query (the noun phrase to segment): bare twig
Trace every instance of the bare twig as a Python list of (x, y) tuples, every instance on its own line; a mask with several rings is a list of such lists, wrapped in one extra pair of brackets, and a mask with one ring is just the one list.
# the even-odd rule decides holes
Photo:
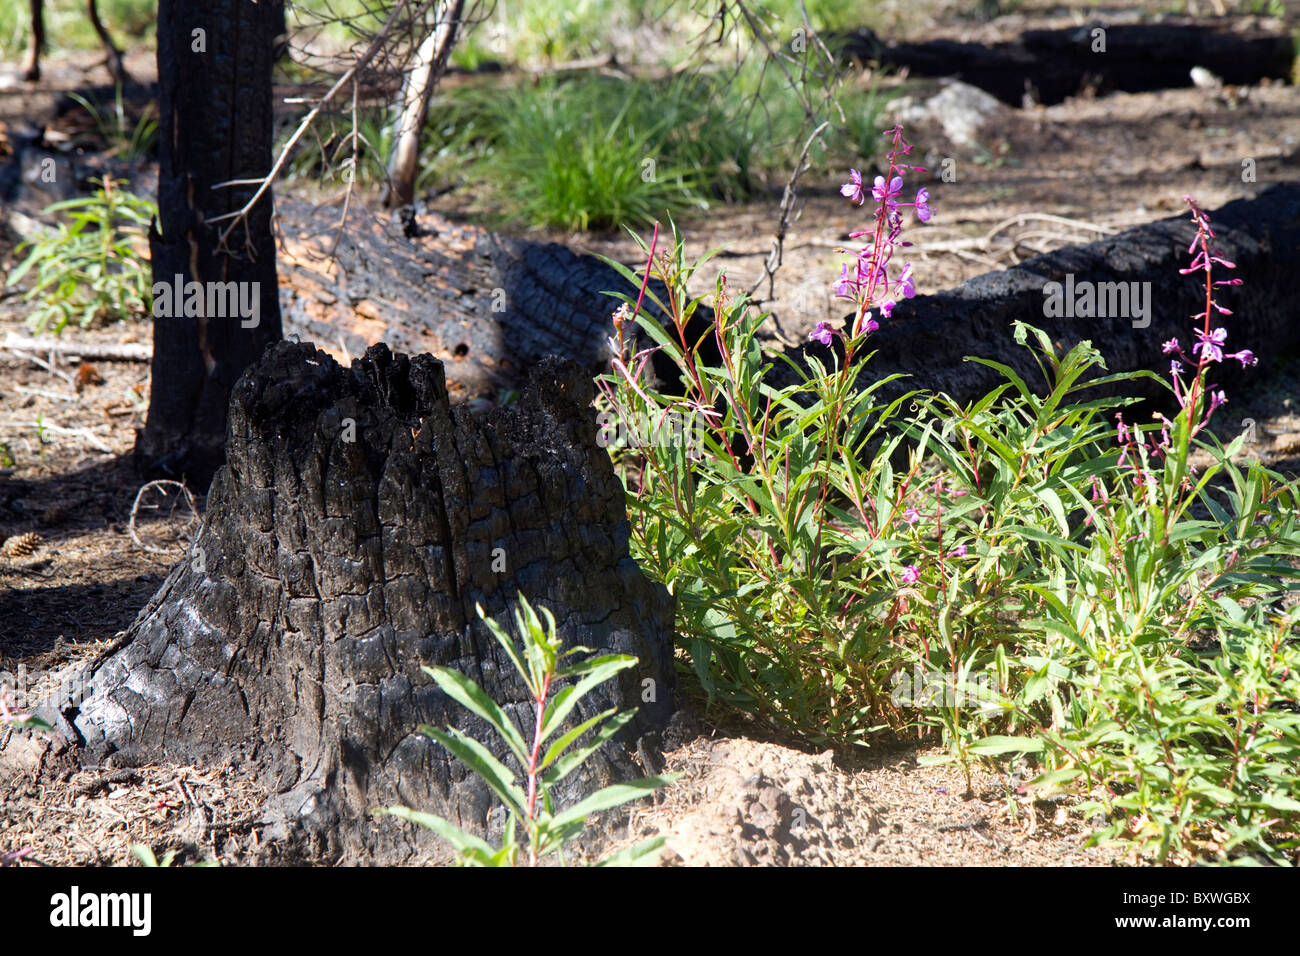
[[(249, 200), (239, 210), (212, 218), (209, 222), (233, 220), (220, 234), (219, 241), (224, 245), (234, 230), (248, 215), (269, 189), (287, 161), (293, 149), (328, 103), (343, 88), (358, 74), (363, 71), (382, 49), (398, 19), (399, 15), (407, 6), (406, 0), (402, 0), (393, 9), (383, 27), (360, 58), (346, 70), (303, 118), (280, 152), (268, 173)], [(414, 16), (421, 17), (432, 5), (434, 0), (426, 0)]]
[(136, 530), (136, 520), (142, 498), (146, 491), (153, 489), (161, 489), (165, 486), (172, 486), (180, 490), (195, 519), (201, 521), (200, 516), (193, 495), (183, 483), (172, 480), (155, 480), (147, 483), (140, 488), (135, 498), (131, 511), (128, 529), (131, 537), (135, 544), (147, 552), (157, 554), (164, 554), (171, 553), (170, 549), (159, 548), (146, 544), (140, 539)]
[(72, 376), (55, 367), (54, 362), (56, 356), (54, 350), (50, 350), (50, 360), (46, 361), (34, 354), (11, 347), (6, 348), (18, 357), (32, 362), (50, 373), (62, 379), (70, 385), (74, 384)]
[[(764, 271), (769, 285), (768, 298), (774, 297), (774, 277), (782, 262), (785, 237), (791, 220), (798, 179), (809, 167), (807, 157), (812, 145), (824, 132), (830, 126), (829, 121), (824, 121), (813, 130), (805, 142), (784, 189), (780, 209), (780, 217), (773, 239), (772, 250), (764, 264)], [(747, 291), (747, 295), (752, 295), (764, 279), (761, 275)]]

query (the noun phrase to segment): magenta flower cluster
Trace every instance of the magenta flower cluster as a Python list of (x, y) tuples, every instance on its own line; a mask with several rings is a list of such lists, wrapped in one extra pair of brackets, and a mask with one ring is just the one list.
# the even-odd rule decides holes
[[(1183, 198), (1189, 206), (1197, 231), (1188, 249), (1193, 258), (1189, 266), (1179, 271), (1185, 275), (1200, 272), (1204, 273), (1205, 295), (1204, 310), (1191, 317), (1202, 322), (1202, 328), (1195, 331), (1197, 340), (1192, 347), (1194, 360), (1185, 353), (1176, 337), (1162, 345), (1163, 354), (1179, 356), (1171, 361), (1170, 372), (1180, 405), (1192, 416), (1202, 384), (1203, 373), (1213, 364), (1232, 359), (1238, 360), (1243, 368), (1257, 364), (1257, 358), (1249, 348), (1230, 353), (1225, 351), (1228, 332), (1223, 326), (1211, 328), (1212, 315), (1230, 316), (1233, 312), (1216, 301), (1215, 288), (1241, 285), (1242, 279), (1215, 280), (1213, 273), (1215, 264), (1230, 270), (1236, 268), (1211, 241), (1216, 237), (1208, 218), (1189, 194)], [(1193, 434), (1205, 426), (1213, 412), (1227, 401), (1224, 390), (1208, 384), (1209, 404), (1202, 420), (1193, 428)], [(1182, 382), (1183, 362), (1194, 365), (1196, 374), (1189, 388)]]
[[(891, 274), (890, 263), (895, 247), (912, 245), (900, 239), (903, 223), (901, 208), (912, 208), (919, 222), (928, 222), (932, 215), (928, 189), (920, 187), (911, 202), (900, 202), (904, 184), (903, 171), (925, 172), (925, 168), (901, 163), (898, 156), (910, 153), (912, 148), (903, 138), (901, 127), (897, 126), (884, 134), (892, 138), (887, 175), (875, 177), (869, 193), (876, 206), (874, 226), (870, 229), (852, 233), (849, 238), (871, 237), (871, 242), (861, 247), (853, 265), (843, 264), (834, 289), (836, 296), (853, 300), (859, 307), (848, 337), (855, 340), (861, 333), (876, 331), (880, 327), (871, 310), (877, 300), (879, 313), (888, 320), (899, 299), (916, 296), (911, 263), (906, 263), (895, 273)], [(866, 202), (868, 189), (859, 170), (851, 169), (849, 182), (841, 187), (841, 194), (859, 206)], [(844, 334), (825, 321), (819, 321), (809, 338), (829, 346), (835, 335)]]
[[(1196, 341), (1191, 347), (1192, 357), (1187, 354), (1177, 338), (1163, 342), (1162, 353), (1171, 355), (1170, 372), (1177, 400), (1189, 419), (1198, 414), (1199, 403), (1208, 392), (1208, 405), (1198, 422), (1190, 423), (1190, 434), (1194, 435), (1207, 425), (1213, 413), (1227, 401), (1225, 392), (1214, 384), (1204, 385), (1204, 375), (1212, 365), (1230, 359), (1238, 360), (1243, 368), (1257, 364), (1257, 357), (1249, 348), (1230, 353), (1225, 351), (1228, 333), (1224, 327), (1211, 327), (1212, 315), (1232, 316), (1232, 311), (1216, 302), (1215, 288), (1242, 284), (1242, 279), (1215, 280), (1213, 273), (1215, 264), (1227, 269), (1236, 268), (1211, 241), (1215, 235), (1208, 218), (1191, 196), (1184, 196), (1196, 225), (1196, 233), (1188, 249), (1193, 258), (1189, 266), (1179, 270), (1183, 276), (1199, 272), (1204, 274), (1205, 298), (1204, 310), (1191, 317), (1203, 326), (1195, 331)], [(1139, 429), (1125, 424), (1121, 413), (1116, 413), (1118, 442), (1123, 448), (1118, 464), (1124, 465), (1132, 452), (1137, 485), (1154, 484), (1153, 476), (1141, 470), (1136, 451), (1142, 447), (1152, 458), (1167, 454), (1170, 448), (1169, 420), (1162, 415), (1160, 439), (1149, 444)], [(1185, 363), (1194, 367), (1190, 384), (1184, 383)]]

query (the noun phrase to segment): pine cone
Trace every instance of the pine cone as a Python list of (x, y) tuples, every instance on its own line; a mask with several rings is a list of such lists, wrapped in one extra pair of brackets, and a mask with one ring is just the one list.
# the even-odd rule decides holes
[(4, 542), (3, 549), (5, 554), (11, 558), (18, 558), (33, 554), (42, 542), (41, 536), (33, 531), (24, 534), (11, 537)]

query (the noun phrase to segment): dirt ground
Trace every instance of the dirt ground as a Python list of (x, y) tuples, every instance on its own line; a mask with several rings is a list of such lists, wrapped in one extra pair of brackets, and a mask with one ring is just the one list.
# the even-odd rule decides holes
[[(936, 215), (930, 225), (910, 230), (918, 293), (935, 291), (1050, 248), (1082, 241), (1181, 212), (1181, 195), (1191, 192), (1207, 210), (1295, 175), (1300, 156), (1300, 88), (1273, 85), (1211, 91), (1195, 89), (1071, 100), (1058, 106), (1002, 111), (974, 148), (954, 145), (936, 128), (910, 130), (923, 165), (955, 159), (957, 183), (929, 183)], [(1113, 851), (1084, 848), (1088, 826), (1067, 800), (1039, 803), (1017, 793), (1015, 768), (973, 768), (970, 790), (960, 767), (923, 765), (936, 752), (919, 746), (848, 757), (806, 751), (757, 730), (731, 727), (703, 734), (666, 755), (667, 770), (685, 774), (654, 803), (634, 810), (628, 839), (666, 833), (662, 865), (1093, 865), (1123, 862)], [(0, 349), (0, 541), (35, 532), (41, 540), (30, 555), (0, 556), (0, 672), (34, 674), (99, 653), (128, 627), (182, 551), (194, 521), (183, 501), (152, 495), (133, 507), (141, 484), (129, 460), (136, 429), (143, 426), (149, 383), (148, 363), (92, 360), (89, 371), (74, 357)], [(263, 794), (234, 768), (149, 767), (110, 775), (94, 770), (0, 781), (0, 852), (48, 864), (125, 864), (131, 842), (181, 850), (180, 862), (216, 859), (224, 864), (277, 863), (276, 849), (260, 843), (258, 806)], [(775, 312), (768, 334), (793, 343), (819, 320), (840, 316), (828, 290), (838, 271), (837, 250), (863, 221), (841, 198), (837, 179), (809, 182), (802, 213), (787, 235), (783, 265), (764, 306)], [(1248, 393), (1233, 395), (1218, 421), (1224, 434), (1238, 432), (1245, 417), (1259, 422), (1260, 443), (1245, 452), (1291, 474), (1300, 473), (1300, 365), (1292, 361)], [(776, 217), (776, 200), (713, 211), (678, 224), (698, 252), (729, 243), (719, 262), (734, 286), (747, 287), (761, 275)], [(0, 78), (0, 122), (32, 121), (53, 99)], [(50, 58), (44, 91), (102, 81), (91, 54)], [(64, 342), (149, 344), (148, 321), (64, 334)], [(635, 249), (624, 236), (552, 235), (557, 240), (631, 261)], [(27, 335), (25, 302), (0, 288), (0, 336)], [(1004, 17), (992, 25), (951, 27), (983, 36), (1018, 32), (1026, 22)], [(0, 277), (15, 265), (13, 235), (0, 236)], [(137, 77), (150, 75), (148, 54), (134, 50), (129, 65)], [(1258, 183), (1241, 182), (1241, 162), (1255, 159)], [(438, 210), (453, 214), (461, 200), (451, 193)]]

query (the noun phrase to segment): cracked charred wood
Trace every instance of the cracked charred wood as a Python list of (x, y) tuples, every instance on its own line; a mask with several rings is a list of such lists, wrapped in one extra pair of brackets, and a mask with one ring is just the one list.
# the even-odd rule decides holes
[[(611, 318), (619, 303), (611, 291), (635, 296), (638, 290), (605, 262), (561, 245), (499, 235), (472, 225), (454, 223), (434, 213), (381, 215), (353, 203), (344, 222), (339, 208), (283, 198), (276, 204), (281, 247), (279, 260), (286, 331), (313, 340), (339, 357), (360, 355), (375, 341), (408, 353), (428, 352), (446, 362), (449, 388), (456, 397), (497, 397), (501, 390), (518, 388), (532, 364), (548, 354), (569, 357), (593, 374), (606, 368), (610, 355), (606, 342), (613, 333)], [(670, 370), (660, 356), (655, 372), (666, 378)], [(654, 281), (651, 290), (663, 295), (663, 284)], [(646, 309), (662, 319), (664, 315), (647, 302)]]
[[(182, 314), (155, 311), (151, 398), (146, 426), (138, 435), (134, 456), (145, 474), (186, 478), (201, 491), (221, 463), (229, 392), (240, 376), (281, 333), (274, 239), (270, 228), (272, 202), (269, 190), (223, 244), (219, 239), (230, 223), (219, 218), (238, 210), (252, 197), (255, 185), (219, 185), (258, 179), (270, 169), (273, 113), (271, 78), (274, 39), (283, 29), (283, 4), (230, 0), (160, 0), (158, 17), (159, 131), (159, 231), (150, 235), (153, 282), (188, 289), (190, 282), (209, 293), (199, 302), (185, 293)], [(255, 309), (231, 309), (226, 289), (238, 289)], [(220, 287), (225, 303), (218, 305), (213, 291)]]
[[(1011, 367), (1040, 395), (1046, 387), (1032, 352), (1014, 343), (1011, 324), (1017, 319), (1047, 331), (1062, 355), (1081, 340), (1091, 340), (1112, 373), (1148, 369), (1168, 378), (1169, 358), (1161, 352), (1162, 343), (1177, 337), (1187, 350), (1195, 342), (1192, 316), (1204, 310), (1203, 276), (1178, 274), (1189, 262), (1188, 246), (1195, 231), (1188, 216), (1179, 215), (1096, 241), (1036, 256), (1011, 269), (979, 276), (947, 291), (903, 301), (869, 339), (868, 349), (877, 352), (867, 366), (868, 381), (903, 372), (910, 377), (883, 385), (880, 394), (891, 398), (917, 387), (946, 392), (961, 403), (975, 400), (1006, 380), (995, 370), (963, 359), (967, 355), (993, 359)], [(1266, 377), (1274, 364), (1300, 347), (1300, 185), (1279, 183), (1252, 199), (1237, 199), (1208, 214), (1225, 258), (1237, 264), (1235, 271), (1220, 270), (1216, 278), (1242, 278), (1243, 285), (1220, 291), (1219, 300), (1235, 314), (1214, 321), (1227, 328), (1229, 351), (1253, 348), (1260, 365), (1245, 371), (1233, 360), (1214, 366), (1209, 381), (1228, 387)], [(1088, 390), (1088, 396), (1127, 394), (1164, 399), (1169, 393), (1154, 382), (1142, 379)], [(812, 343), (807, 352), (827, 359), (826, 347)], [(1045, 314), (1056, 308), (1054, 283), (1059, 284), (1060, 316)]]
[(486, 726), (452, 701), (420, 670), (423, 663), (451, 666), (477, 681), (524, 728), (534, 720), (527, 689), (474, 611), (476, 603), (504, 624), (519, 592), (555, 614), (564, 644), (635, 655), (641, 663), (582, 701), (575, 723), (609, 707), (640, 708), (633, 722), (555, 792), (567, 804), (611, 781), (641, 776), (630, 755), (637, 745), (651, 749), (674, 709), (671, 597), (645, 577), (630, 557), (623, 491), (606, 453), (597, 447), (590, 377), (571, 362), (547, 359), (534, 366), (519, 401), (483, 414), (449, 402), (442, 364), (430, 356), (394, 355), (381, 343), (347, 369), (310, 345), (282, 341), (239, 381), (231, 397), (226, 463), (214, 478), (203, 525), (184, 561), (176, 566), (112, 655), (97, 664), (81, 706), (52, 716), (73, 722), (84, 762), (130, 767), (145, 761), (239, 761), (278, 793), (269, 812), (315, 857), (397, 863), (442, 858), (431, 833), (391, 820), (375, 823), (371, 809), (396, 802), (443, 815), (469, 830), (483, 834), (494, 801), (481, 781), (415, 728), (452, 725), (492, 745), (501, 760), (514, 760)]
[(951, 76), (983, 89), (1012, 106), (1020, 106), (1027, 91), (1041, 104), (1056, 104), (1089, 88), (1097, 92), (1140, 92), (1191, 86), (1190, 71), (1194, 66), (1209, 70), (1230, 85), (1253, 85), (1264, 79), (1289, 80), (1296, 51), (1291, 36), (1261, 28), (1240, 29), (1217, 23), (1160, 23), (1107, 25), (1099, 22), (1065, 29), (1025, 31), (1017, 41), (983, 44), (938, 39), (920, 43), (884, 43), (868, 28), (831, 35), (826, 41), (844, 57), (906, 70), (913, 75), (935, 77)]

